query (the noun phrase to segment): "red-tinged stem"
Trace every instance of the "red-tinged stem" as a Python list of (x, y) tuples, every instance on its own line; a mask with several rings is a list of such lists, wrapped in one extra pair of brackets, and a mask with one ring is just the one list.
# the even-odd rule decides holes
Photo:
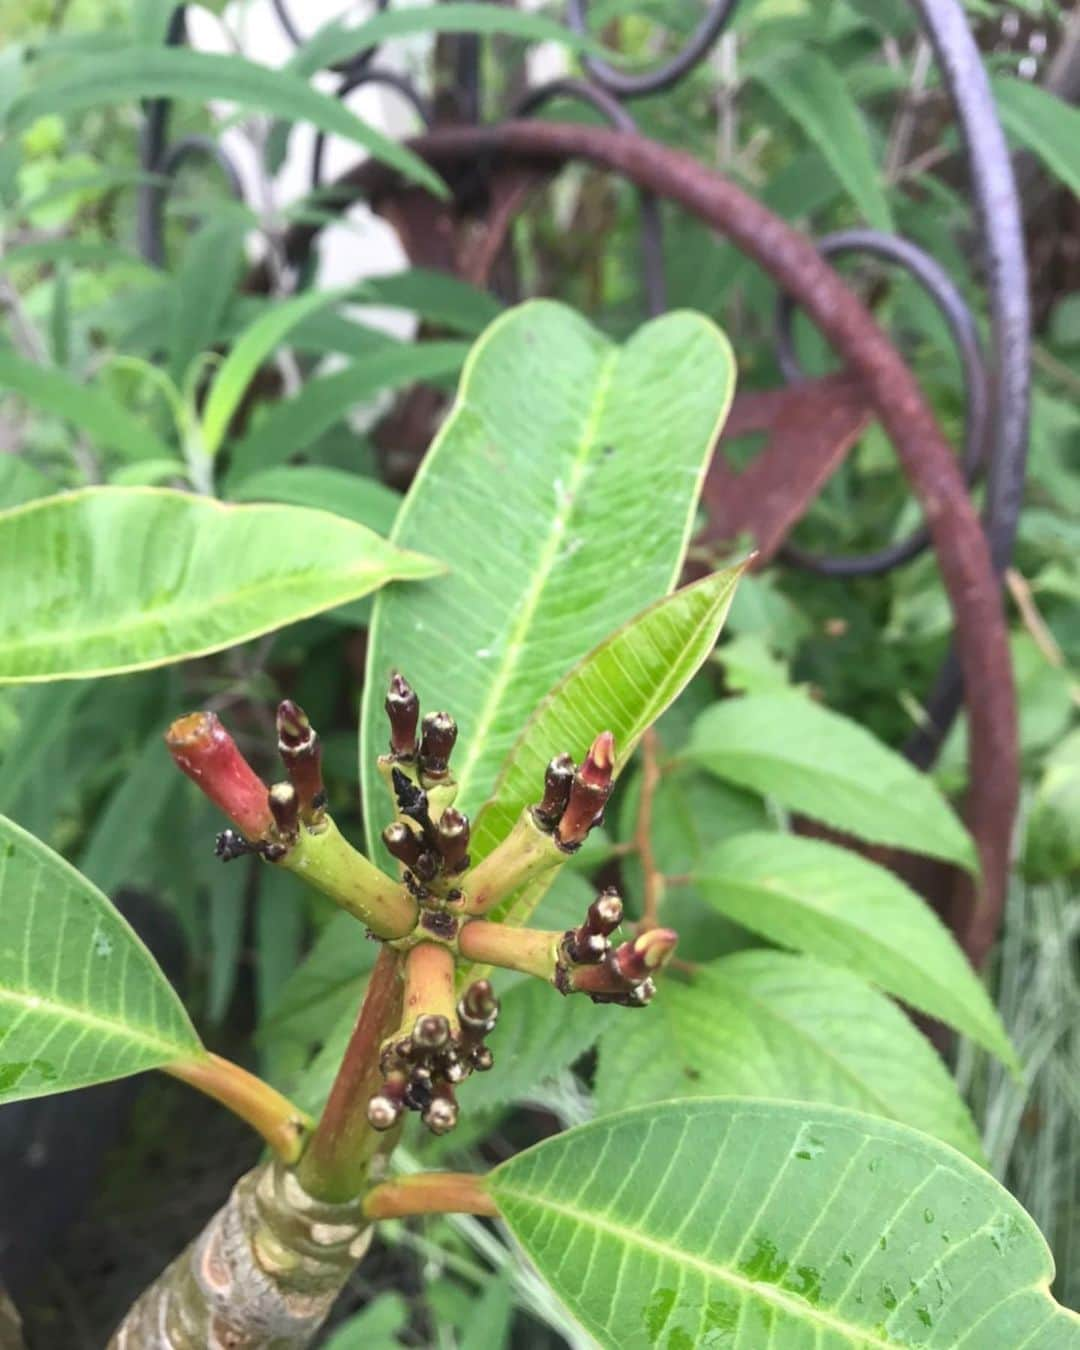
[(661, 778), (659, 759), (660, 744), (656, 729), (651, 727), (642, 736), (642, 766), (639, 804), (634, 837), (641, 863), (643, 875), (642, 912), (638, 927), (641, 932), (657, 926), (660, 906), (664, 892), (664, 878), (657, 865), (652, 843), (653, 810), (656, 791)]
[(424, 1015), (444, 1016), (453, 1028), (457, 1025), (455, 989), (455, 955), (447, 948), (437, 943), (423, 942), (412, 948), (407, 954), (405, 961), (402, 1029), (410, 1032), (417, 1018)]
[(559, 948), (563, 936), (561, 932), (524, 929), (482, 920), (471, 920), (463, 926), (459, 935), (459, 951), (465, 959), (480, 964), (518, 971), (549, 981), (553, 980), (558, 960)]
[(194, 712), (174, 721), (165, 735), (166, 744), (176, 764), (236, 826), (250, 842), (268, 837), (272, 826), (267, 787), (251, 768), (216, 715), (208, 712)]
[(263, 1138), (282, 1162), (291, 1165), (299, 1161), (305, 1140), (314, 1123), (310, 1118), (269, 1085), (243, 1068), (215, 1054), (202, 1058), (180, 1061), (164, 1066), (164, 1071), (215, 1099), (253, 1127)]
[(318, 1200), (342, 1203), (361, 1194), (368, 1177), (371, 1162), (377, 1153), (387, 1151), (396, 1141), (396, 1130), (381, 1134), (371, 1128), (367, 1118), (367, 1104), (382, 1084), (379, 1060), (382, 1043), (401, 1023), (403, 992), (400, 956), (393, 949), (384, 947), (376, 961), (356, 1024), (319, 1123), (299, 1165), (298, 1174), (303, 1189)]
[(365, 1198), (363, 1208), (364, 1215), (374, 1221), (430, 1214), (464, 1213), (498, 1218), (497, 1206), (484, 1187), (484, 1178), (472, 1174), (432, 1172), (395, 1178), (375, 1186)]

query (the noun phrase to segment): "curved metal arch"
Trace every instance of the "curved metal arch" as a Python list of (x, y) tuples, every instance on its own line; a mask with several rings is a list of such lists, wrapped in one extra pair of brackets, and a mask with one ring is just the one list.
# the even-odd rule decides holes
[[(285, 0), (271, 0), (272, 7), (283, 31), (294, 47), (301, 47), (308, 40), (297, 27)], [(333, 64), (327, 67), (334, 72), (347, 75), (355, 73), (366, 67), (375, 56), (378, 50), (378, 46), (373, 46), (358, 53), (347, 61)], [(376, 0), (375, 8), (377, 13), (385, 11), (389, 6), (389, 0)]]
[[(938, 262), (908, 240), (872, 230), (860, 229), (834, 233), (817, 240), (818, 251), (826, 258), (854, 254), (867, 254), (901, 266), (922, 287), (946, 322), (962, 363), (966, 405), (963, 469), (969, 487), (976, 479), (984, 463), (989, 426), (989, 383), (977, 325), (959, 290)], [(827, 577), (848, 578), (884, 573), (917, 556), (931, 541), (925, 525), (904, 540), (865, 555), (819, 556), (789, 543), (782, 546), (779, 556), (786, 562)], [(782, 294), (777, 303), (777, 342), (779, 361), (786, 379), (793, 382), (805, 378), (794, 348), (791, 326), (796, 307), (790, 296)]]
[[(366, 66), (345, 76), (335, 93), (336, 97), (342, 100), (357, 89), (369, 84), (381, 85), (395, 90), (412, 106), (425, 128), (430, 128), (434, 119), (433, 110), (426, 100), (406, 77), (387, 69), (371, 66)], [(313, 148), (310, 175), (311, 190), (318, 190), (322, 185), (323, 164), (327, 138), (326, 133), (320, 130), (316, 135)]]
[[(676, 55), (652, 71), (635, 74), (621, 72), (603, 61), (587, 55), (582, 56), (582, 65), (598, 86), (619, 98), (627, 100), (663, 92), (677, 84), (707, 55), (737, 7), (738, 0), (713, 0), (712, 5), (684, 46)], [(567, 12), (569, 26), (577, 33), (583, 35), (587, 33), (587, 0), (569, 0)]]
[[(602, 88), (574, 78), (561, 78), (528, 90), (512, 105), (510, 117), (527, 117), (551, 100), (560, 97), (579, 100), (588, 104), (602, 114), (616, 129), (636, 133), (638, 129), (634, 118), (615, 97)], [(642, 233), (641, 241), (647, 311), (651, 318), (663, 313), (668, 303), (663, 253), (663, 224), (660, 205), (655, 195), (644, 189), (638, 193)]]

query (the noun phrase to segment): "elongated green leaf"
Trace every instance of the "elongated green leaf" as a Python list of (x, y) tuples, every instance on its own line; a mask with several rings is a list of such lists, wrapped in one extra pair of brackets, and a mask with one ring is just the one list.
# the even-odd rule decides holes
[(123, 265), (138, 269), (148, 269), (143, 259), (113, 243), (83, 239), (61, 238), (37, 241), (7, 249), (0, 257), (0, 271), (6, 271), (21, 265), (52, 264), (67, 262), (82, 266), (96, 266)]
[[(320, 1044), (334, 1045), (341, 1057), (377, 951), (375, 944), (366, 940), (363, 932), (351, 914), (337, 914), (320, 935), (311, 951), (280, 989), (276, 1002), (261, 1020), (256, 1041), (275, 1081), (283, 1085), (311, 1059), (313, 1053)], [(338, 1043), (331, 1032), (339, 1026), (343, 1037)], [(317, 1106), (321, 1107), (317, 1090), (313, 1094)], [(329, 1087), (334, 1067), (324, 1086)]]
[(801, 48), (795, 56), (779, 61), (766, 61), (752, 70), (753, 75), (817, 148), (871, 226), (891, 233), (893, 225), (890, 209), (879, 176), (880, 172), (862, 113), (847, 89), (837, 66), (814, 51)]
[(399, 1294), (385, 1293), (380, 1295), (359, 1313), (337, 1328), (326, 1343), (325, 1350), (388, 1350), (401, 1344), (396, 1333), (405, 1329), (409, 1320), (409, 1307)]
[(14, 394), (43, 411), (61, 417), (85, 433), (102, 449), (112, 450), (135, 459), (171, 457), (169, 448), (146, 426), (99, 388), (82, 384), (61, 370), (37, 365), (5, 352), (0, 352), (0, 388)]
[(851, 970), (917, 1008), (961, 1030), (1008, 1063), (1015, 1064), (1015, 1056), (988, 995), (953, 938), (931, 909), (894, 874), (839, 846), (797, 836), (755, 831), (728, 838), (706, 857), (695, 879), (701, 894), (727, 916), (780, 945), (802, 951)]
[(180, 385), (193, 360), (216, 342), (244, 256), (244, 240), (249, 224), (244, 215), (235, 210), (211, 216), (189, 241), (173, 286), (169, 331), (168, 371), (176, 384)]
[(742, 952), (699, 967), (690, 983), (666, 978), (649, 1012), (629, 1034), (615, 1026), (601, 1041), (596, 1093), (601, 1112), (683, 1096), (748, 1096), (817, 1102), (848, 1107), (900, 1121), (941, 1139), (981, 1162), (983, 1153), (971, 1117), (944, 1065), (921, 1032), (888, 999), (852, 974), (799, 955), (764, 950)]
[(502, 313), (503, 305), (489, 292), (478, 288), (448, 273), (422, 268), (415, 268), (379, 277), (368, 278), (358, 289), (357, 298), (362, 301), (411, 310), (431, 322), (440, 324), (460, 332), (477, 336)]
[(600, 730), (612, 730), (617, 748), (616, 773), (621, 772), (644, 732), (682, 690), (713, 649), (727, 613), (742, 568), (730, 568), (680, 590), (651, 606), (589, 653), (536, 709), (512, 748), (497, 779), (493, 795), (481, 812), (472, 835), (471, 852), (475, 861), (485, 856), (509, 831), (523, 808), (540, 797), (546, 764), (556, 752), (569, 751), (578, 762)]
[(390, 533), (402, 497), (377, 479), (317, 465), (273, 467), (244, 477), (230, 493), (236, 501), (274, 501), (332, 512), (346, 517), (383, 535)]
[[(415, 592), (405, 605), (379, 599), (374, 607), (361, 735), (364, 800), (380, 802), (375, 757), (385, 740), (381, 700), (392, 667), (411, 679), (427, 709), (450, 708), (461, 728), (454, 764), (462, 810), (473, 813), (492, 789), (497, 771), (537, 703), (600, 640), (670, 588), (680, 570), (702, 474), (730, 401), (734, 366), (730, 348), (720, 331), (700, 315), (676, 312), (649, 324), (620, 349), (566, 307), (541, 300), (510, 311), (490, 327), (469, 356), (454, 410), (439, 433), (398, 515), (393, 540), (406, 548), (418, 541), (451, 564), (451, 576)], [(380, 811), (366, 812), (372, 853), (379, 837)]]
[(278, 346), (292, 329), (315, 312), (341, 299), (348, 291), (339, 289), (335, 291), (309, 291), (268, 308), (238, 337), (216, 374), (205, 404), (202, 420), (202, 444), (207, 454), (214, 455), (220, 446), (229, 424), (259, 367)]
[(1017, 141), (1035, 154), (1055, 176), (1075, 193), (1080, 194), (1080, 111), (1053, 94), (1027, 81), (1001, 76), (992, 81), (993, 93), (1002, 123)]
[(0, 514), (0, 682), (39, 681), (146, 668), (216, 651), (369, 593), (391, 580), (428, 578), (441, 570), (438, 562), (396, 549), (369, 531), (341, 517), (296, 507), (265, 505), (230, 505), (168, 489), (98, 488), (45, 499)]
[(742, 1347), (753, 1350), (875, 1350), (887, 1347), (932, 1347), (947, 1350), (1073, 1350), (1080, 1346), (1080, 1317), (1054, 1303), (1048, 1291), (1054, 1264), (1045, 1241), (1021, 1206), (981, 1168), (946, 1145), (893, 1122), (825, 1106), (735, 1099), (672, 1103), (620, 1113), (556, 1136), (499, 1166), (487, 1182), (507, 1223), (539, 1271), (602, 1346), (622, 1350)]
[(199, 52), (179, 47), (160, 47), (135, 44), (122, 49), (82, 55), (77, 63), (15, 98), (7, 110), (5, 121), (8, 132), (18, 131), (44, 115), (77, 113), (92, 108), (152, 97), (202, 101), (222, 99), (293, 121), (308, 123), (361, 145), (372, 155), (438, 195), (446, 196), (445, 184), (415, 154), (360, 120), (336, 99), (320, 93), (290, 71), (271, 70), (236, 55)]
[(43, 1095), (121, 1077), (203, 1052), (200, 1043), (180, 1002), (146, 948), (105, 896), (55, 853), (12, 822), (0, 816), (0, 1102)]
[(602, 55), (606, 50), (591, 37), (578, 34), (562, 23), (539, 14), (531, 14), (483, 3), (443, 3), (384, 11), (353, 27), (347, 27), (336, 19), (317, 32), (297, 53), (289, 64), (291, 70), (307, 75), (334, 61), (346, 61), (363, 50), (394, 38), (423, 33), (455, 33), (502, 34), (527, 40), (556, 42), (571, 49)]
[(800, 695), (756, 695), (718, 703), (697, 721), (687, 755), (719, 777), (776, 798), (782, 805), (873, 843), (889, 844), (975, 868), (973, 842), (933, 782), (857, 724)]
[(232, 448), (230, 481), (254, 470), (280, 464), (304, 450), (349, 412), (377, 394), (416, 382), (457, 374), (468, 355), (468, 345), (458, 342), (426, 342), (413, 345), (391, 344), (334, 373), (310, 380), (295, 397), (279, 403), (261, 416), (247, 435)]
[(137, 758), (111, 795), (95, 822), (79, 862), (80, 871), (106, 894), (114, 893), (122, 884), (144, 879), (135, 870), (154, 848), (159, 818), (169, 798), (178, 786), (178, 778), (167, 756), (163, 755), (160, 732), (156, 732), (142, 747)]

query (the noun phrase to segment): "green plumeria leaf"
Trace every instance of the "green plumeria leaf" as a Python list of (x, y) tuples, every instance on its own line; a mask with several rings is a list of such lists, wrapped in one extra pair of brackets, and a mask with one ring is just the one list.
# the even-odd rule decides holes
[(645, 610), (587, 654), (533, 712), (502, 766), (493, 794), (477, 818), (470, 849), (474, 862), (487, 855), (511, 828), (522, 809), (542, 795), (545, 768), (554, 753), (568, 751), (579, 762), (599, 731), (612, 730), (616, 746), (616, 775), (625, 767), (646, 728), (672, 703), (714, 649), (743, 567), (732, 567), (678, 591)]
[(114, 1079), (203, 1054), (201, 1043), (178, 998), (146, 947), (106, 897), (65, 861), (11, 821), (0, 816), (0, 1103), (58, 1092)]
[(696, 723), (687, 756), (725, 780), (776, 798), (782, 805), (870, 842), (888, 844), (975, 868), (975, 850), (971, 838), (933, 782), (856, 723), (797, 694), (761, 694), (715, 703)]
[(216, 651), (365, 595), (392, 580), (426, 578), (443, 570), (438, 562), (397, 549), (372, 532), (340, 516), (286, 505), (231, 505), (169, 489), (109, 488), (85, 490), (39, 500), (0, 514), (0, 682), (27, 682), (116, 673), (160, 665)]
[(950, 933), (923, 900), (891, 872), (843, 848), (818, 840), (754, 830), (728, 838), (706, 856), (694, 878), (701, 895), (725, 915), (771, 941), (853, 971), (920, 1010), (959, 1029), (1014, 1068), (1017, 1060), (988, 994)]
[(980, 1162), (984, 1155), (970, 1115), (943, 1063), (924, 1036), (892, 1002), (856, 976), (805, 957), (769, 950), (745, 951), (698, 967), (689, 982), (667, 977), (648, 1013), (631, 1032), (615, 1026), (601, 1040), (595, 1093), (601, 1112), (678, 1097), (748, 1096), (798, 1100), (844, 1106), (900, 1121), (941, 1139)]
[(529, 1259), (600, 1345), (615, 1350), (696, 1350), (700, 1347), (745, 1346), (750, 1350), (893, 1350), (897, 1347), (947, 1350), (1078, 1350), (1080, 1317), (1055, 1303), (1048, 1290), (1054, 1271), (1051, 1253), (1029, 1215), (988, 1173), (948, 1146), (896, 1123), (842, 1109), (799, 1103), (728, 1099), (678, 1102), (627, 1111), (560, 1134), (509, 1160), (490, 1173), (487, 1186)]
[(449, 708), (461, 728), (454, 763), (461, 809), (473, 814), (490, 793), (500, 766), (536, 705), (599, 641), (669, 590), (680, 572), (703, 473), (730, 402), (735, 366), (729, 345), (718, 329), (702, 316), (678, 311), (646, 325), (624, 347), (616, 346), (570, 309), (539, 300), (510, 311), (492, 324), (470, 353), (454, 409), (438, 435), (399, 513), (392, 540), (404, 548), (420, 546), (450, 563), (451, 575), (404, 598), (379, 597), (374, 607), (361, 735), (361, 767), (371, 855), (385, 857), (378, 840), (382, 786), (374, 763), (387, 738), (381, 701), (392, 669), (400, 669), (417, 690), (425, 709)]

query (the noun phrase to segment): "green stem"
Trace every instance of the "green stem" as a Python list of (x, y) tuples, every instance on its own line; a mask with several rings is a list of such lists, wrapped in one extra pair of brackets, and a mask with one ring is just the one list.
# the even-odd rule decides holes
[(360, 920), (379, 938), (394, 939), (406, 936), (416, 925), (418, 914), (417, 905), (401, 883), (388, 877), (348, 843), (332, 820), (328, 816), (318, 830), (301, 829), (296, 842), (278, 864), (301, 877)]
[(539, 828), (530, 810), (526, 809), (505, 839), (485, 858), (462, 879), (461, 886), (467, 897), (466, 907), (470, 914), (482, 915), (528, 882), (566, 862), (568, 854), (559, 847), (552, 836)]
[(201, 1058), (180, 1061), (164, 1066), (164, 1071), (216, 1100), (250, 1125), (259, 1133), (281, 1161), (290, 1165), (298, 1162), (313, 1121), (268, 1084), (239, 1066), (214, 1053)]
[(378, 1185), (369, 1192), (363, 1203), (363, 1212), (370, 1219), (379, 1220), (429, 1214), (466, 1213), (491, 1217), (498, 1217), (497, 1205), (485, 1189), (483, 1178), (472, 1174), (430, 1172), (395, 1178)]
[(459, 935), (459, 951), (465, 959), (487, 966), (495, 966), (535, 976), (549, 982), (554, 979), (562, 933), (510, 927), (504, 924), (472, 919), (463, 926)]

